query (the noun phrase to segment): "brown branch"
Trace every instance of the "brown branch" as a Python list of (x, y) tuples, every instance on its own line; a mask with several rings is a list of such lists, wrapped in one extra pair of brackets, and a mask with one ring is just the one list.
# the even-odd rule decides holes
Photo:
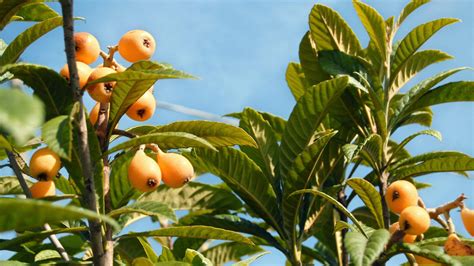
[[(73, 92), (74, 101), (80, 105), (79, 111), (74, 118), (78, 128), (77, 132), (79, 155), (82, 165), (85, 187), (84, 195), (87, 206), (91, 211), (98, 212), (97, 205), (96, 192), (94, 182), (93, 170), (88, 142), (88, 131), (86, 121), (86, 117), (84, 113), (84, 105), (82, 99), (82, 92), (79, 86), (78, 70), (76, 65), (75, 54), (74, 32), (73, 15), (73, 0), (60, 0), (63, 17), (64, 40), (68, 66), (70, 74), (70, 87)], [(104, 265), (102, 236), (101, 231), (101, 223), (95, 219), (89, 219), (89, 228), (91, 240), (91, 245), (94, 256), (93, 259), (94, 265)]]
[[(453, 201), (447, 203), (440, 206), (436, 208), (426, 208), (425, 204), (421, 198), (418, 199), (418, 205), (421, 207), (425, 208), (430, 216), (430, 218), (434, 220), (440, 224), (443, 228), (449, 232), (453, 231), (454, 233), (454, 228), (452, 222), (450, 219), (449, 212), (453, 209), (457, 208), (461, 208), (464, 206), (463, 201), (468, 198), (463, 194), (460, 195), (460, 196)], [(440, 215), (444, 214), (446, 219), (448, 220), (445, 221)]]
[[(32, 198), (32, 195), (21, 170), (19, 166), (16, 161), (15, 155), (10, 151), (6, 151), (10, 164), (9, 164), (13, 170), (18, 180), (23, 191), (27, 198)], [(55, 234), (52, 234), (48, 236), (49, 239), (60, 255), (65, 261), (70, 261), (69, 255), (68, 254)], [(45, 223), (43, 227), (46, 231), (50, 231), (52, 230), (49, 224)]]
[(126, 137), (130, 138), (134, 138), (138, 136), (137, 135), (123, 130), (117, 129), (113, 129), (112, 131), (112, 135), (117, 135)]

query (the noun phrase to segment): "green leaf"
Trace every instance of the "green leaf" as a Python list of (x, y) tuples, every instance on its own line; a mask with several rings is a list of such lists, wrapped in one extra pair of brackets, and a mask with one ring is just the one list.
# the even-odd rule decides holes
[[(208, 241), (207, 239), (185, 238), (177, 238), (175, 242), (173, 244), (173, 250), (171, 254), (166, 255), (174, 259), (175, 257), (182, 258), (185, 256), (185, 253), (188, 248), (196, 250), (200, 249), (202, 245)], [(165, 252), (166, 248), (163, 248), (163, 253), (160, 257), (164, 255), (164, 250)], [(240, 244), (244, 246), (248, 247), (248, 245)], [(163, 260), (165, 259), (164, 257)]]
[(155, 133), (137, 137), (121, 143), (108, 150), (103, 154), (110, 154), (122, 150), (135, 147), (144, 144), (148, 144), (155, 143), (159, 145), (161, 149), (172, 149), (194, 147), (200, 147), (212, 149), (215, 149), (209, 142), (192, 134), (179, 132), (166, 132), (162, 133)]
[[(17, 178), (18, 177), (12, 176), (1, 176), (0, 179), (0, 195), (19, 194), (24, 194), (24, 193), (21, 187)], [(25, 180), (27, 182), (28, 186), (32, 185), (32, 182)]]
[[(162, 246), (162, 253), (159, 257), (158, 260), (159, 262), (163, 262), (176, 261), (176, 259), (173, 253), (174, 251), (175, 253), (176, 245), (177, 241), (180, 239), (189, 239), (187, 238), (180, 238), (174, 243), (173, 244), (173, 252), (167, 247), (166, 246)], [(184, 257), (185, 250), (183, 250), (183, 253), (181, 257), (180, 255), (180, 258)]]
[(10, 20), (17, 12), (19, 10), (25, 5), (32, 2), (33, 1), (23, 0), (6, 0), (1, 2), (0, 3), (0, 30), (3, 30), (5, 26), (9, 23)]
[(377, 134), (372, 134), (365, 138), (359, 145), (351, 144), (347, 144), (342, 147), (344, 153), (349, 162), (352, 162), (358, 155), (362, 158), (374, 168), (376, 169), (380, 164), (382, 160), (382, 138)]
[(253, 256), (242, 261), (236, 263), (231, 266), (248, 266), (256, 260), (264, 255), (271, 253), (267, 251)]
[(351, 212), (346, 209), (342, 204), (332, 197), (325, 193), (321, 191), (314, 189), (302, 189), (304, 190), (299, 190), (289, 195), (289, 197), (296, 196), (294, 195), (305, 193), (309, 193), (313, 194), (317, 196), (320, 196), (325, 199), (329, 202), (336, 208), (342, 212), (355, 224), (362, 234), (362, 235), (367, 236), (364, 230), (364, 229), (358, 220), (353, 216)]
[(400, 25), (410, 14), (421, 6), (431, 1), (429, 0), (411, 0), (403, 9), (399, 16), (397, 24)]
[(460, 266), (461, 264), (456, 260), (439, 249), (432, 249), (428, 246), (424, 247), (418, 247), (417, 245), (404, 243), (398, 244), (387, 252), (388, 258), (389, 258), (398, 254), (405, 253), (409, 253), (427, 258), (447, 265)]
[[(42, 226), (45, 223), (53, 223), (66, 220), (75, 220), (84, 218), (101, 220), (111, 225), (116, 229), (118, 229), (118, 224), (112, 219), (106, 216), (98, 214), (89, 210), (84, 209), (71, 206), (62, 206), (54, 205), (49, 202), (27, 199), (0, 198), (0, 208), (2, 211), (0, 214), (0, 231), (6, 231), (15, 229), (20, 230)], [(30, 219), (25, 219), (25, 217), (30, 217)], [(31, 216), (32, 212), (36, 215)]]
[(86, 227), (74, 227), (72, 228), (58, 228), (50, 230), (43, 231), (37, 232), (26, 232), (14, 238), (8, 240), (4, 240), (0, 241), (0, 249), (4, 250), (13, 247), (17, 247), (23, 244), (34, 240), (38, 241), (42, 241), (49, 236), (54, 234), (77, 233), (88, 231)]
[(72, 117), (64, 115), (52, 119), (45, 123), (42, 128), (42, 138), (49, 148), (63, 158), (69, 160), (71, 159), (72, 147)]
[(49, 249), (47, 250), (43, 250), (36, 254), (34, 260), (35, 262), (47, 260), (56, 259), (60, 259), (61, 257), (61, 256), (58, 251)]
[(368, 239), (360, 233), (356, 231), (352, 231), (347, 233), (344, 242), (346, 248), (351, 258), (351, 262), (353, 262), (355, 266), (370, 265), (377, 260), (380, 254), (384, 251), (384, 247), (390, 238), (390, 234), (387, 230), (383, 229), (375, 230)]
[(206, 140), (214, 147), (229, 146), (239, 145), (244, 146), (251, 146), (255, 147), (256, 145), (255, 141), (242, 129), (228, 124), (210, 121), (180, 121), (158, 127), (150, 133), (161, 132), (180, 132), (189, 133)]
[(418, 73), (428, 66), (432, 64), (447, 60), (453, 57), (441, 51), (435, 50), (425, 50), (423, 51), (417, 52), (410, 56), (396, 71), (397, 72), (392, 73), (390, 85), (390, 91), (391, 95), (395, 95), (408, 81)]
[(288, 64), (288, 65), (285, 76), (286, 78), (287, 84), (296, 101), (305, 93), (307, 87), (309, 86), (307, 81), (306, 80), (304, 72), (302, 67), (301, 64), (295, 63), (296, 62), (292, 62)]
[(374, 44), (378, 51), (381, 61), (385, 61), (386, 56), (387, 52), (386, 42), (387, 34), (385, 29), (386, 25), (383, 17), (372, 7), (364, 3), (358, 1), (354, 1), (353, 3), (357, 13), (371, 40)]
[(260, 252), (264, 250), (258, 246), (251, 246), (244, 244), (233, 242), (229, 242), (220, 244), (219, 244), (203, 251), (202, 254), (207, 258), (215, 265), (223, 265), (226, 263), (233, 261), (238, 261), (242, 259), (242, 257), (251, 255)]
[(440, 158), (453, 157), (459, 156), (460, 157), (469, 157), (469, 155), (460, 152), (454, 151), (432, 151), (434, 152), (430, 152), (417, 155), (412, 157), (408, 157), (401, 160), (395, 162), (392, 168), (395, 169), (402, 166), (405, 166), (419, 163), (432, 159)]
[(371, 212), (377, 222), (378, 228), (384, 228), (384, 225), (382, 209), (381, 198), (378, 192), (374, 186), (369, 182), (363, 179), (358, 178), (354, 178), (346, 181), (347, 184), (354, 190)]
[[(46, 114), (46, 121), (59, 115), (64, 115), (69, 114), (73, 99), (73, 95), (67, 84), (66, 80), (55, 71), (46, 67), (27, 63), (18, 63), (0, 66), (0, 75), (9, 72), (13, 74), (15, 78), (22, 80), (25, 84), (34, 90), (34, 95), (38, 96), (44, 103)], [(38, 112), (31, 112), (35, 114)]]
[(176, 189), (170, 188), (164, 185), (160, 185), (156, 190), (143, 195), (136, 201), (157, 201), (166, 204), (175, 210), (188, 210), (192, 211), (205, 210), (240, 210), (243, 206), (240, 200), (229, 190), (216, 186), (194, 182), (188, 182), (185, 186)]
[(465, 67), (461, 67), (442, 72), (435, 75), (419, 83), (413, 87), (405, 94), (401, 97), (395, 98), (391, 101), (391, 108), (393, 112), (390, 119), (390, 123), (391, 127), (397, 123), (405, 118), (410, 112), (410, 107), (417, 102), (419, 98), (432, 88), (434, 86), (443, 80), (456, 73), (460, 71), (469, 69)]
[(330, 8), (320, 4), (316, 4), (312, 9), (309, 18), (309, 23), (311, 36), (315, 43), (318, 51), (327, 50), (338, 50), (350, 55), (357, 55), (362, 49), (359, 41), (349, 25), (345, 21), (337, 12)]
[(16, 143), (22, 145), (32, 136), (33, 136), (37, 128), (43, 123), (44, 117), (44, 107), (40, 100), (35, 97), (26, 94), (19, 90), (8, 90), (2, 89), (0, 92), (0, 113), (2, 114), (0, 117), (0, 133), (7, 133), (14, 139)]
[(193, 266), (211, 266), (213, 265), (211, 261), (203, 256), (201, 253), (195, 250), (189, 249), (187, 249), (184, 256), (183, 261), (186, 262), (192, 263)]
[(111, 99), (110, 106), (109, 123), (108, 128), (115, 128), (118, 122), (132, 104), (137, 100), (158, 80), (163, 79), (188, 78), (192, 78), (192, 76), (180, 71), (175, 70), (169, 66), (149, 61), (140, 61), (132, 65), (124, 72), (108, 75), (93, 82), (100, 82), (117, 80)]
[(148, 237), (184, 237), (205, 239), (209, 239), (224, 240), (233, 241), (250, 245), (254, 245), (252, 241), (238, 233), (232, 231), (206, 226), (179, 226), (177, 227), (172, 227), (162, 228), (155, 230), (145, 232), (137, 233), (130, 233), (120, 236), (120, 239), (130, 238), (143, 236)]
[(260, 226), (250, 221), (235, 215), (223, 214), (214, 216), (208, 215), (204, 215), (185, 217), (180, 220), (180, 224), (189, 225), (204, 225), (239, 232), (252, 235), (264, 240), (272, 246), (278, 249), (283, 252), (285, 250), (277, 240), (268, 232)]
[(348, 76), (344, 76), (320, 83), (308, 89), (305, 95), (301, 97), (293, 109), (288, 121), (281, 143), (279, 155), (279, 172), (284, 180), (295, 158), (307, 147), (320, 123), (321, 123), (333, 104), (347, 87), (349, 80)]
[[(269, 123), (273, 130), (277, 139), (277, 140), (281, 140), (283, 134), (285, 130), (287, 122), (286, 120), (280, 117), (266, 112), (256, 111), (257, 112), (262, 116), (265, 121)], [(245, 117), (244, 112), (239, 112), (241, 113), (232, 113), (225, 116), (228, 116), (233, 117), (239, 119), (244, 119)]]
[(287, 174), (285, 179), (282, 180), (284, 197), (282, 209), (285, 227), (285, 231), (290, 232), (294, 242), (297, 236), (296, 227), (300, 218), (300, 213), (303, 207), (304, 194), (301, 194), (296, 197), (289, 197), (287, 196), (298, 190), (309, 188), (313, 183), (314, 178), (317, 174), (320, 166), (323, 152), (327, 144), (336, 133), (332, 131), (321, 133), (321, 135), (311, 144), (302, 151), (295, 159)]
[(392, 155), (392, 157), (394, 157), (398, 155), (399, 151), (405, 147), (408, 143), (417, 137), (423, 135), (427, 135), (432, 136), (441, 141), (442, 139), (441, 133), (439, 131), (431, 129), (427, 129), (429, 130), (423, 130), (413, 134), (404, 139), (396, 148), (393, 152)]
[(128, 204), (129, 200), (134, 199), (140, 195), (141, 193), (131, 186), (128, 177), (128, 167), (132, 159), (135, 154), (135, 151), (129, 151), (112, 161), (111, 165), (110, 182), (110, 196), (111, 204), (114, 209), (117, 209)]
[(242, 152), (232, 148), (218, 148), (218, 151), (207, 149), (195, 149), (192, 160), (196, 161), (202, 165), (207, 166), (209, 172), (221, 178), (244, 202), (248, 204), (250, 208), (275, 229), (279, 229), (279, 216), (276, 195), (267, 179), (259, 167)]
[(464, 157), (456, 156), (454, 157), (450, 157), (438, 158), (427, 160), (419, 164), (415, 165), (409, 165), (401, 167), (396, 170), (392, 172), (392, 176), (398, 179), (402, 179), (406, 177), (414, 177), (431, 173), (442, 172), (451, 172), (470, 171), (474, 171), (474, 158), (468, 157)]
[(273, 129), (260, 113), (250, 108), (245, 108), (241, 119), (240, 120), (240, 127), (244, 129), (257, 143), (256, 147), (240, 147), (242, 151), (246, 153), (253, 161), (257, 163), (262, 170), (266, 175), (274, 190), (279, 191), (274, 179), (275, 175), (274, 170), (277, 163), (278, 149), (279, 147), (276, 135)]
[(152, 201), (138, 201), (140, 202), (135, 202), (130, 205), (125, 206), (118, 209), (113, 210), (107, 214), (112, 217), (118, 216), (130, 213), (139, 213), (148, 216), (165, 217), (170, 219), (173, 221), (177, 221), (177, 218), (173, 210), (166, 204), (160, 202)]
[(5, 65), (15, 63), (27, 47), (41, 37), (52, 30), (62, 25), (62, 17), (60, 16), (58, 17), (54, 17), (38, 23), (29, 28), (15, 38), (9, 45), (6, 49), (3, 54), (0, 58), (0, 65)]
[(19, 10), (17, 11), (15, 15), (18, 19), (15, 19), (23, 22), (30, 21), (35, 21), (37, 22), (42, 21), (59, 16), (61, 16), (59, 14), (47, 5), (43, 3), (32, 3), (24, 6)]
[[(145, 258), (149, 259), (152, 263), (157, 262), (158, 258), (156, 254), (148, 241), (145, 237), (134, 237), (132, 238), (121, 238), (118, 240), (118, 244), (115, 248), (116, 252), (120, 255), (120, 257), (126, 261), (130, 264), (137, 258)], [(139, 265), (141, 264), (136, 264)]]
[(322, 81), (329, 79), (329, 77), (321, 68), (318, 61), (316, 45), (315, 46), (314, 40), (312, 40), (310, 32), (307, 32), (302, 39), (299, 46), (299, 57), (304, 74), (307, 81), (309, 85), (313, 85), (317, 84)]
[(392, 70), (392, 74), (397, 73), (400, 66), (402, 66), (405, 62), (407, 60), (430, 38), (438, 31), (442, 28), (450, 24), (456, 23), (460, 21), (458, 19), (448, 18), (444, 18), (436, 20), (418, 26), (408, 33), (398, 46), (396, 50), (395, 55), (393, 59), (391, 68)]
[(474, 101), (474, 82), (470, 81), (459, 81), (445, 84), (434, 89), (429, 91), (419, 98), (417, 102), (413, 104), (412, 109), (414, 110), (425, 107), (444, 103), (453, 102), (470, 101), (470, 102)]

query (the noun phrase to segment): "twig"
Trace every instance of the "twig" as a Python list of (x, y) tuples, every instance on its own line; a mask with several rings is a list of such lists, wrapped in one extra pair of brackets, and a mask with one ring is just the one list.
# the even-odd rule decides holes
[[(80, 105), (79, 112), (75, 117), (75, 121), (78, 125), (78, 143), (79, 155), (82, 165), (85, 187), (85, 202), (90, 210), (97, 212), (96, 190), (95, 190), (93, 170), (88, 142), (88, 131), (84, 111), (84, 107), (82, 99), (82, 92), (79, 86), (78, 70), (76, 65), (75, 54), (74, 32), (73, 15), (73, 0), (60, 0), (63, 17), (63, 23), (65, 46), (68, 66), (70, 73), (70, 87), (73, 92), (74, 101)], [(94, 265), (104, 265), (102, 236), (101, 231), (101, 223), (95, 219), (89, 219), (89, 228), (91, 239), (91, 245), (94, 255), (93, 259)]]
[[(11, 166), (21, 186), (23, 191), (27, 198), (32, 198), (32, 195), (19, 166), (16, 161), (15, 156), (11, 151), (6, 151)], [(48, 237), (51, 242), (59, 253), (62, 258), (66, 261), (70, 261), (69, 255), (68, 254), (55, 234), (52, 234), (48, 236)], [(43, 226), (44, 230), (50, 231), (52, 230), (49, 224), (45, 223)]]
[(126, 131), (125, 130), (115, 129), (113, 131), (112, 129), (112, 134), (115, 135), (124, 136), (129, 138), (133, 138), (137, 137), (137, 135)]
[(0, 169), (7, 167), (10, 167), (10, 164), (7, 163), (7, 164), (0, 165)]
[(460, 196), (453, 201), (450, 202), (442, 205), (436, 208), (427, 208), (427, 210), (431, 218), (434, 219), (438, 217), (440, 215), (451, 210), (456, 208), (460, 208), (463, 204), (463, 201), (468, 198), (463, 194), (460, 195)]

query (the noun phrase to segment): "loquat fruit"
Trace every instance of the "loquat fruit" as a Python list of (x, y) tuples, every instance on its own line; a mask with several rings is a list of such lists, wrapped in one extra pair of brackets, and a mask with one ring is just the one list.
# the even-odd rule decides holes
[(152, 117), (155, 111), (156, 107), (156, 101), (153, 95), (153, 94), (148, 91), (147, 91), (134, 103), (130, 106), (126, 113), (128, 117), (136, 121), (145, 121)]
[[(93, 84), (87, 86), (87, 90), (89, 94), (95, 101), (105, 103), (109, 102), (112, 94), (113, 89), (116, 83), (114, 80), (110, 82), (106, 82)], [(111, 68), (105, 67), (101, 67), (94, 69), (91, 73), (87, 82), (91, 82), (98, 79), (110, 74), (117, 72)]]
[(399, 218), (399, 222), (400, 230), (404, 230), (406, 234), (415, 235), (419, 235), (425, 233), (429, 229), (430, 225), (430, 217), (428, 213), (425, 209), (418, 206), (407, 206), (401, 213)]
[(411, 206), (416, 206), (418, 201), (418, 193), (416, 187), (411, 183), (407, 181), (403, 180), (399, 180), (394, 182), (388, 187), (385, 195), (385, 199), (390, 210), (395, 213), (401, 213), (406, 207)]
[(44, 147), (36, 151), (31, 157), (29, 166), (30, 168), (30, 172), (31, 176), (40, 180), (50, 180), (54, 178), (57, 174), (61, 166), (61, 162), (59, 156), (48, 148)]
[(157, 160), (159, 165), (162, 172), (162, 179), (164, 183), (168, 186), (173, 188), (177, 188), (181, 187), (190, 181), (194, 176), (194, 170), (192, 165), (187, 158), (180, 154), (174, 153), (166, 153), (160, 150), (159, 149), (157, 156)]
[(32, 198), (42, 198), (50, 196), (54, 196), (56, 193), (56, 189), (54, 181), (38, 181), (31, 186), (30, 189), (32, 196)]
[(151, 158), (147, 156), (143, 150), (138, 150), (135, 154), (129, 165), (128, 170), (128, 178), (132, 186), (137, 189), (143, 192), (147, 192), (156, 189), (161, 181), (162, 175), (160, 168), (156, 161)]
[(462, 242), (459, 238), (455, 233), (453, 233), (449, 235), (447, 240), (444, 245), (444, 249), (446, 253), (447, 254), (453, 256), (469, 256), (474, 255), (474, 248)]
[(155, 51), (156, 43), (152, 35), (146, 31), (140, 30), (133, 30), (124, 34), (121, 38), (118, 44), (118, 50), (120, 54), (123, 58), (129, 62), (133, 63), (142, 60), (149, 60)]
[(464, 226), (468, 232), (471, 236), (474, 236), (474, 210), (471, 210), (464, 206), (461, 211), (461, 216)]
[(99, 43), (95, 37), (91, 34), (86, 32), (78, 32), (74, 34), (74, 38), (76, 54), (76, 60), (88, 64), (90, 64), (96, 61), (99, 56), (100, 52), (100, 47)]
[[(81, 89), (85, 86), (92, 71), (92, 69), (86, 64), (82, 62), (78, 61), (76, 63), (78, 72), (79, 80), (79, 86)], [(64, 77), (65, 79), (69, 81), (70, 75), (68, 67), (68, 63), (67, 65), (66, 63), (60, 71), (60, 75)]]

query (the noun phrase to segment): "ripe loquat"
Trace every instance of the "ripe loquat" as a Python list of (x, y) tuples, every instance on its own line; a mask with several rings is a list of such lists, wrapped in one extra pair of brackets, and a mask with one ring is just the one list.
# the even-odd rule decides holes
[(422, 234), (428, 230), (430, 226), (430, 217), (428, 213), (425, 209), (418, 206), (409, 206), (404, 209), (401, 213), (399, 218), (399, 222), (400, 230), (404, 230), (406, 234), (414, 235), (418, 235)]
[(174, 153), (166, 153), (159, 150), (157, 156), (157, 160), (159, 165), (162, 172), (162, 178), (164, 183), (168, 186), (173, 188), (177, 188), (181, 187), (190, 181), (194, 176), (194, 170), (192, 165), (187, 158), (180, 154)]
[(130, 106), (126, 113), (128, 117), (136, 121), (145, 121), (152, 117), (155, 111), (156, 105), (156, 101), (153, 95), (153, 94), (148, 91), (147, 91), (134, 103)]
[[(86, 64), (82, 62), (78, 61), (76, 63), (78, 72), (79, 80), (79, 86), (81, 89), (85, 86), (92, 71), (92, 69)], [(70, 75), (68, 65), (66, 63), (60, 71), (60, 75), (64, 77), (65, 79), (69, 81)]]
[(61, 162), (59, 156), (48, 148), (47, 147), (37, 150), (31, 157), (29, 166), (30, 168), (30, 172), (31, 176), (40, 180), (50, 180), (54, 178), (57, 174), (61, 166)]
[(100, 47), (99, 43), (95, 37), (91, 34), (86, 32), (78, 32), (74, 34), (74, 38), (76, 54), (76, 60), (87, 64), (91, 64), (98, 59), (100, 52)]
[[(87, 90), (89, 94), (95, 101), (105, 103), (109, 102), (112, 94), (113, 89), (116, 83), (114, 80), (110, 82), (106, 82), (93, 84), (87, 86)], [(98, 79), (110, 74), (117, 72), (111, 68), (105, 67), (100, 67), (93, 70), (89, 77), (88, 82), (91, 82)]]
[(447, 254), (453, 256), (470, 256), (474, 255), (474, 248), (462, 242), (459, 238), (455, 233), (451, 233), (448, 237), (444, 245), (444, 249)]
[(399, 180), (394, 182), (389, 186), (385, 195), (385, 199), (390, 210), (395, 213), (401, 213), (406, 207), (411, 206), (416, 206), (418, 201), (418, 193), (416, 187), (411, 183), (407, 181), (403, 180)]
[(471, 236), (474, 236), (474, 210), (471, 210), (464, 206), (461, 211), (461, 217), (464, 225), (466, 229)]
[(157, 188), (161, 180), (162, 175), (159, 167), (155, 160), (147, 156), (143, 150), (138, 150), (135, 154), (129, 165), (128, 170), (128, 178), (132, 186), (137, 189), (143, 192), (151, 191)]
[(54, 196), (56, 193), (56, 189), (54, 181), (38, 181), (31, 186), (30, 189), (32, 196), (32, 198), (41, 198), (50, 196)]
[(121, 38), (118, 45), (118, 50), (120, 54), (123, 58), (129, 62), (133, 63), (141, 60), (145, 60), (150, 59), (154, 52), (155, 51), (156, 43), (152, 35), (146, 31), (140, 30), (133, 30), (124, 34)]

